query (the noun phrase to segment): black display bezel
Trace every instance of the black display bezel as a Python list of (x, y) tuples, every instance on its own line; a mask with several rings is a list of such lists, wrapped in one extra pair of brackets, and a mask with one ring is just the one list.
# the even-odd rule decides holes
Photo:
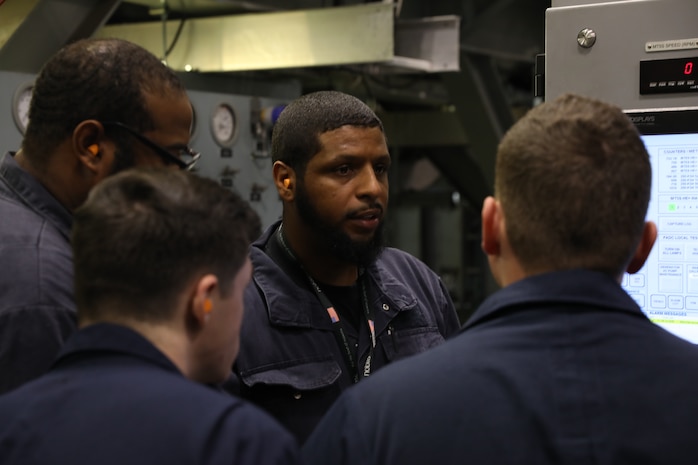
[(625, 113), (635, 125), (640, 133), (645, 135), (668, 134), (679, 134), (694, 133), (698, 132), (698, 107), (686, 107), (684, 108), (664, 108), (641, 110), (626, 110)]
[[(640, 95), (654, 94), (698, 92), (698, 57), (687, 57), (685, 58), (679, 58), (655, 60), (644, 60), (640, 61)], [(687, 75), (684, 71), (689, 62), (691, 65), (691, 73)]]

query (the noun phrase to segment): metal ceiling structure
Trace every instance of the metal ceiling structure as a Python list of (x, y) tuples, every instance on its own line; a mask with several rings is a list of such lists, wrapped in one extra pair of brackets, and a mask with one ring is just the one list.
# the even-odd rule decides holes
[[(167, 60), (168, 65), (178, 71), (217, 72), (253, 71), (364, 64), (379, 66), (374, 72), (441, 72), (458, 71), (458, 17), (453, 16), (407, 21), (396, 21), (392, 4), (378, 3), (278, 12), (253, 13), (141, 23), (109, 25), (97, 31), (99, 36), (126, 38), (138, 43)], [(168, 30), (173, 38), (168, 40)]]

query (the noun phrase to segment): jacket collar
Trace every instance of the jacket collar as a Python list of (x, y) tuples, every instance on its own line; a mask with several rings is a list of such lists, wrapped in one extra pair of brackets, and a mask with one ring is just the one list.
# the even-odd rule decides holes
[(31, 175), (20, 167), (14, 159), (15, 152), (7, 152), (0, 163), (0, 178), (4, 180), (9, 189), (30, 209), (53, 224), (64, 237), (69, 240), (72, 223), (72, 213), (67, 209), (37, 180)]
[(605, 273), (580, 269), (552, 272), (534, 276), (518, 281), (496, 292), (486, 299), (464, 325), (461, 331), (485, 321), (498, 316), (507, 311), (515, 311), (515, 307), (530, 308), (531, 304), (544, 305), (565, 304), (578, 304), (595, 307), (606, 308), (610, 311), (618, 311), (631, 313), (639, 316), (644, 315), (637, 304), (612, 277)]
[(112, 353), (129, 356), (145, 360), (166, 370), (181, 373), (174, 363), (161, 352), (149, 341), (132, 329), (120, 325), (108, 323), (98, 323), (87, 326), (75, 333), (65, 344), (54, 364), (56, 366), (68, 363), (76, 356), (91, 355), (97, 352)]
[[(308, 286), (299, 286), (264, 251), (268, 241), (272, 239), (280, 221), (270, 226), (257, 241), (252, 244), (250, 255), (254, 270), (253, 279), (263, 294), (271, 323), (276, 325), (325, 329), (332, 330), (331, 323), (324, 310), (320, 307), (316, 296)], [(375, 286), (381, 295), (377, 298), (387, 299), (390, 310), (383, 313), (390, 318), (402, 311), (409, 311), (417, 305), (417, 299), (412, 291), (395, 277), (381, 262), (381, 256), (365, 270), (371, 283), (369, 287)], [(245, 292), (259, 292), (249, 285)], [(383, 305), (373, 298), (372, 305)]]

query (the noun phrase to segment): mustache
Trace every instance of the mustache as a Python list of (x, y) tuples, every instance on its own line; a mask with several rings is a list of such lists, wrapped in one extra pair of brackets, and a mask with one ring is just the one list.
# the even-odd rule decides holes
[(345, 216), (347, 219), (360, 217), (364, 216), (368, 213), (375, 214), (382, 218), (384, 214), (384, 206), (379, 202), (374, 202), (369, 205), (361, 208), (349, 211)]

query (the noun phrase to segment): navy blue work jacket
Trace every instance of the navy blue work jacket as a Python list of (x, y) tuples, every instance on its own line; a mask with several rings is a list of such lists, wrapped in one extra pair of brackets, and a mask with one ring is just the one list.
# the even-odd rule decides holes
[(294, 438), (264, 412), (241, 400), (185, 378), (169, 360), (141, 335), (125, 327), (103, 323), (86, 327), (70, 338), (56, 363), (49, 373), (0, 398), (0, 463), (4, 465), (56, 465), (95, 464), (104, 465), (203, 464), (238, 465), (276, 464), (296, 464), (298, 451)]
[(16, 164), (13, 153), (6, 153), (0, 162), (0, 393), (6, 392), (46, 372), (59, 352), (64, 342), (76, 329), (76, 316), (73, 295), (73, 267), (70, 234), (73, 214), (67, 209), (33, 177)]
[[(302, 442), (342, 391), (353, 384), (353, 376), (346, 363), (326, 309), (304, 279), (299, 286), (264, 250), (279, 224), (271, 226), (251, 248), (251, 258), (254, 268), (253, 279), (245, 294), (245, 314), (242, 327), (240, 354), (235, 365), (239, 394), (267, 410), (283, 424)], [(375, 314), (376, 347), (373, 351), (371, 373), (398, 359), (419, 353), (442, 343), (449, 336), (458, 332), (460, 325), (451, 298), (438, 276), (423, 263), (405, 252), (388, 247), (365, 272), (368, 280), (368, 301)], [(358, 328), (346, 327), (347, 339), (355, 351), (358, 367), (364, 367), (372, 345), (367, 323), (363, 319)]]
[(394, 364), (352, 388), (340, 398), (303, 447), (307, 465), (514, 464), (566, 464), (583, 465), (652, 464), (691, 465), (697, 464), (698, 400), (698, 347), (650, 322), (636, 304), (611, 277), (595, 272), (576, 270), (535, 276), (515, 283), (494, 294), (482, 304), (458, 336), (431, 351)]

